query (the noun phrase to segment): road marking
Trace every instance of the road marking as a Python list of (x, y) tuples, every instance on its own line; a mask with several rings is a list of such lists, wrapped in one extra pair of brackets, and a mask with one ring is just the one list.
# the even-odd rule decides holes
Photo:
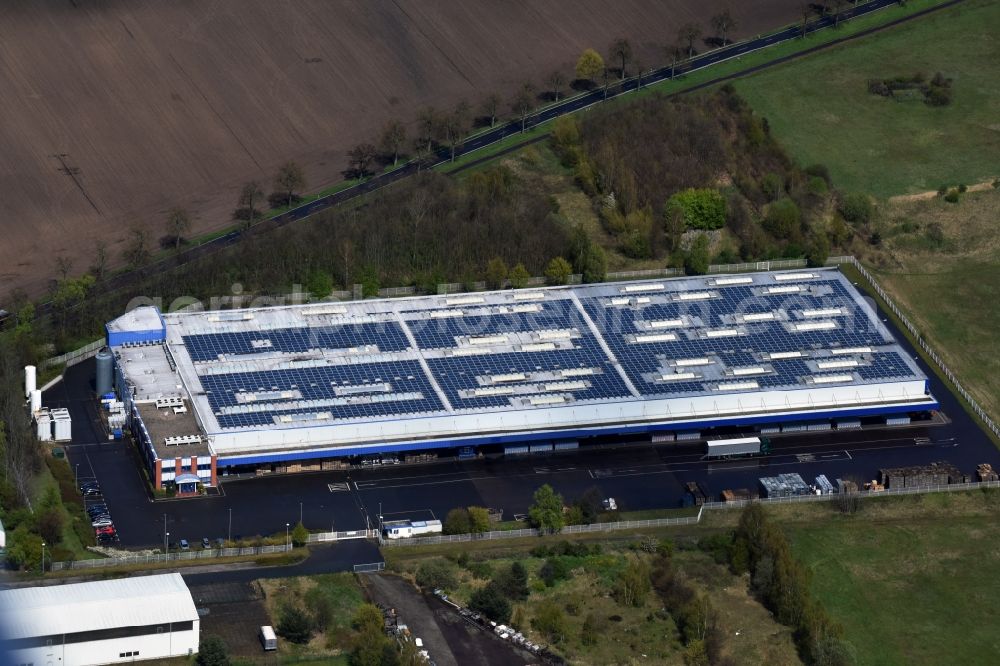
[(327, 484), (330, 493), (339, 492), (350, 492), (350, 482), (335, 482)]
[(853, 458), (848, 450), (845, 449), (844, 452), (847, 456), (848, 460), (853, 460)]

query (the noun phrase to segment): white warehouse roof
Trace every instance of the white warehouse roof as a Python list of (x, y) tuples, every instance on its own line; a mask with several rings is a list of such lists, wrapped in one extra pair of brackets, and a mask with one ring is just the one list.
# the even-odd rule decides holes
[(511, 435), (585, 436), (628, 426), (690, 425), (694, 421), (800, 415), (818, 411), (931, 409), (937, 404), (927, 392), (925, 376), (846, 277), (836, 270), (818, 269), (807, 272), (767, 272), (488, 292), (484, 293), (167, 314), (162, 339), (144, 347), (111, 344), (136, 402), (172, 395), (187, 400), (219, 460), (232, 465), (261, 462), (252, 456), (276, 453), (300, 457), (307, 451), (466, 441), (498, 442)]
[(0, 623), (6, 640), (58, 635), (122, 627), (155, 625), (199, 620), (191, 594), (179, 573), (145, 576), (73, 584), (23, 588), (0, 591)]

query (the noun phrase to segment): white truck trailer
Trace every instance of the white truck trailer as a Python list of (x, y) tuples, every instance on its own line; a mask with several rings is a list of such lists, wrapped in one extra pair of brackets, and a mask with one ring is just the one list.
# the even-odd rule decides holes
[(766, 452), (759, 437), (745, 437), (728, 439), (708, 440), (707, 445), (706, 458), (719, 458), (736, 457), (758, 455)]

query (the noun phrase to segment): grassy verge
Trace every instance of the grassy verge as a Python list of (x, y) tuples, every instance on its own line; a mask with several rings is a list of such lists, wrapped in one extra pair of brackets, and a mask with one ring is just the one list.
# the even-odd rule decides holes
[(856, 516), (831, 518), (816, 524), (799, 524), (788, 529), (796, 555), (813, 570), (812, 587), (819, 601), (844, 626), (848, 640), (855, 646), (858, 664), (898, 665), (960, 663), (985, 663), (997, 649), (994, 623), (987, 619), (1000, 615), (1000, 584), (995, 574), (1000, 562), (1000, 552), (994, 547), (1000, 537), (1000, 525), (993, 516), (1000, 507), (1000, 493), (976, 493), (960, 494), (942, 493), (885, 505), (870, 513), (867, 506)]
[(364, 599), (361, 587), (355, 576), (349, 573), (337, 573), (306, 577), (260, 580), (265, 596), (265, 605), (274, 627), (280, 624), (283, 612), (294, 605), (315, 618), (318, 612), (325, 619), (313, 634), (308, 643), (296, 644), (279, 638), (283, 663), (305, 663), (311, 661), (334, 664), (347, 663), (343, 649), (350, 644), (353, 636), (351, 622)]
[[(772, 131), (802, 164), (823, 163), (828, 166), (836, 184), (844, 189), (870, 192), (879, 197), (936, 189), (941, 183), (973, 183), (999, 175), (996, 155), (1000, 153), (1000, 127), (997, 123), (1000, 93), (995, 81), (1000, 72), (1000, 47), (995, 38), (995, 26), (1000, 24), (1000, 4), (986, 0), (970, 0), (865, 39), (832, 48), (821, 55), (786, 63), (737, 81), (734, 86), (770, 124)], [(868, 93), (867, 80), (923, 73), (929, 78), (939, 71), (953, 79), (954, 100), (948, 107), (931, 107), (920, 101), (897, 101)], [(909, 2), (906, 9), (889, 9), (877, 13), (880, 19), (921, 8), (916, 2)], [(851, 21), (843, 30), (854, 30), (862, 26)]]
[(302, 548), (289, 553), (280, 553), (197, 559), (131, 564), (114, 565), (93, 569), (78, 568), (46, 573), (46, 578), (61, 578), (87, 576), (102, 577), (116, 577), (122, 574), (146, 571), (185, 569), (193, 567), (235, 564), (252, 564), (258, 566), (286, 566), (304, 561), (308, 556), (308, 549)]
[(1000, 190), (990, 190), (964, 194), (955, 205), (938, 198), (915, 201), (891, 202), (883, 208), (882, 233), (885, 239), (881, 253), (873, 255), (878, 279), (957, 375), (966, 387), (995, 419), (1000, 415), (1000, 358), (994, 353), (996, 332), (1000, 326), (1000, 309), (994, 305), (995, 294), (1000, 292), (1000, 245), (996, 232), (996, 211), (1000, 203)]

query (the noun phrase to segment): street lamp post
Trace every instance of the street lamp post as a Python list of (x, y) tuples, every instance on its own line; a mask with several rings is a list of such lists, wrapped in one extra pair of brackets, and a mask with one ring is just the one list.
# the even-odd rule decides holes
[(228, 536), (226, 541), (231, 542), (232, 538), (231, 533), (232, 513), (232, 509), (230, 506), (229, 511)]
[(79, 464), (75, 464), (74, 473), (74, 482), (77, 488), (79, 488), (78, 477), (78, 472)]
[(41, 572), (43, 576), (45, 572), (45, 545), (46, 545), (44, 541), (42, 541), (41, 546)]
[(302, 524), (303, 522), (303, 504), (304, 503), (300, 502), (300, 519), (299, 523)]
[(286, 523), (286, 551), (288, 550), (289, 540), (289, 529), (290, 523)]
[(164, 553), (166, 554), (168, 551), (168, 543), (167, 539), (169, 535), (167, 531), (167, 516), (164, 512), (163, 516), (164, 522)]
[(168, 544), (168, 539), (170, 534), (169, 532), (165, 532), (164, 543), (164, 551), (165, 555), (169, 553)]

